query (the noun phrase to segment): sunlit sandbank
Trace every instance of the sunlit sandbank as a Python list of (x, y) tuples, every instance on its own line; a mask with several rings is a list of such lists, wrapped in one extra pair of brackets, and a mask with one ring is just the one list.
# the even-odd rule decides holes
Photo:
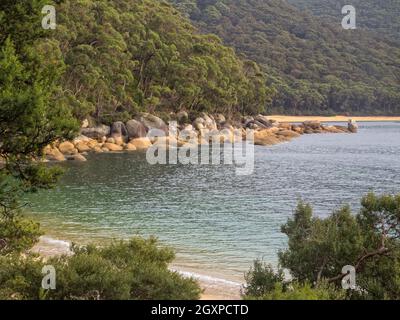
[(351, 119), (360, 122), (383, 122), (400, 121), (400, 116), (348, 116), (344, 115), (328, 116), (302, 116), (280, 115), (271, 115), (266, 117), (270, 118), (268, 119), (274, 120), (280, 122), (300, 122), (309, 121), (332, 122), (347, 122)]

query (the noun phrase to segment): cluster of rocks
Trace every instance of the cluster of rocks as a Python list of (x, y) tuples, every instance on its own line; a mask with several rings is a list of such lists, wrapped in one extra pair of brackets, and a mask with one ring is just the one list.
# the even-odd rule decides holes
[[(44, 153), (47, 160), (52, 161), (63, 161), (67, 160), (86, 161), (85, 155), (91, 152), (116, 152), (144, 150), (156, 143), (164, 142), (168, 146), (173, 138), (176, 146), (181, 146), (188, 142), (191, 137), (196, 136), (195, 144), (209, 143), (212, 138), (222, 142), (233, 142), (237, 139), (246, 139), (246, 129), (254, 129), (254, 143), (258, 145), (271, 145), (290, 140), (303, 134), (320, 133), (328, 132), (332, 133), (357, 132), (357, 126), (355, 122), (350, 121), (348, 127), (338, 126), (326, 126), (316, 121), (310, 121), (300, 124), (280, 123), (273, 121), (262, 115), (254, 117), (245, 117), (238, 121), (228, 121), (223, 114), (212, 115), (204, 113), (190, 122), (188, 113), (183, 111), (173, 115), (172, 119), (178, 123), (174, 136), (181, 137), (180, 132), (188, 138), (184, 140), (168, 137), (169, 127), (161, 118), (147, 113), (143, 113), (135, 119), (130, 120), (125, 123), (121, 122), (114, 122), (111, 126), (101, 125), (90, 127), (88, 121), (83, 122), (80, 135), (72, 141), (62, 141), (53, 143), (45, 148)], [(148, 131), (155, 129), (166, 135), (164, 137), (148, 138)]]
[(119, 122), (112, 123), (112, 126), (100, 125), (93, 127), (89, 127), (87, 121), (84, 121), (83, 126), (80, 131), (80, 135), (72, 141), (56, 142), (46, 147), (44, 151), (47, 160), (54, 161), (76, 160), (81, 161), (87, 160), (84, 156), (90, 152), (94, 152), (98, 153), (105, 152), (116, 152), (141, 150), (149, 148), (152, 144), (151, 140), (146, 137), (148, 130), (156, 128), (168, 132), (168, 126), (159, 118), (149, 114), (144, 114), (139, 120), (131, 119), (127, 123)]
[(288, 141), (303, 134), (326, 133), (357, 133), (358, 127), (355, 121), (349, 120), (348, 126), (330, 125), (325, 125), (317, 121), (307, 121), (298, 124), (286, 123), (279, 123), (275, 121), (268, 121), (267, 117), (260, 115), (252, 119), (253, 118), (247, 119), (246, 124), (248, 127), (256, 130), (254, 136), (254, 144), (259, 145), (272, 145), (287, 141)]

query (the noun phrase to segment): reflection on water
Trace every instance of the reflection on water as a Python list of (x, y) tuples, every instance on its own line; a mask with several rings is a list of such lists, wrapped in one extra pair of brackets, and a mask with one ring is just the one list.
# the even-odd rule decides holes
[(302, 198), (312, 203), (317, 215), (326, 215), (339, 205), (349, 203), (357, 209), (360, 196), (371, 190), (382, 192), (400, 192), (400, 123), (362, 123), (358, 134), (331, 134), (305, 135), (291, 142), (271, 147), (255, 147), (255, 172), (249, 176), (236, 176), (234, 167), (228, 166), (159, 165), (151, 166), (147, 164), (144, 152), (125, 154), (101, 154), (91, 155), (88, 162), (63, 164), (68, 170), (58, 188), (31, 196), (32, 205), (29, 209), (36, 218), (40, 220), (47, 233), (62, 239), (76, 240), (80, 242), (95, 241), (101, 242), (113, 238), (128, 238), (136, 234), (158, 236), (162, 242), (175, 247), (178, 253), (177, 265), (185, 269), (214, 275), (233, 280), (240, 280), (254, 258), (262, 258), (266, 261), (276, 264), (276, 253), (285, 246), (286, 238), (280, 232), (280, 227), (292, 213), (298, 199)]

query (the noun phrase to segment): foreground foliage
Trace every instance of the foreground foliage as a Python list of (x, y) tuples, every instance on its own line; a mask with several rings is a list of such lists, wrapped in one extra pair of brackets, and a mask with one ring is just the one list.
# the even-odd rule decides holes
[[(0, 299), (31, 299), (84, 300), (116, 300), (136, 299), (143, 300), (158, 299), (162, 300), (177, 299), (199, 299), (200, 289), (196, 281), (182, 276), (168, 269), (168, 264), (175, 258), (172, 250), (168, 248), (159, 248), (156, 240), (152, 238), (146, 240), (141, 238), (135, 238), (127, 242), (117, 242), (105, 247), (98, 247), (90, 245), (81, 247), (73, 247), (73, 255), (52, 258), (45, 262), (34, 256), (28, 255), (24, 257), (17, 255), (0, 256)], [(41, 285), (43, 276), (41, 272), (44, 265), (53, 265), (56, 271), (56, 290), (42, 290)]]
[(38, 224), (20, 218), (20, 198), (24, 193), (35, 191), (41, 188), (48, 188), (55, 184), (60, 174), (60, 170), (56, 168), (49, 169), (33, 160), (41, 157), (44, 146), (58, 139), (69, 138), (76, 132), (77, 124), (69, 109), (62, 101), (55, 103), (61, 89), (58, 82), (64, 69), (56, 42), (47, 39), (44, 30), (40, 28), (41, 14), (41, 8), (45, 5), (45, 1), (38, 0), (32, 1), (3, 0), (0, 4), (0, 187), (0, 255), (7, 254), (11, 252), (23, 252), (32, 246), (40, 234)]
[[(312, 208), (307, 204), (300, 202), (294, 214), (282, 228), (282, 232), (288, 236), (288, 249), (280, 252), (279, 257), (280, 266), (288, 270), (292, 280), (284, 280), (282, 269), (275, 270), (257, 261), (246, 276), (247, 284), (243, 295), (249, 298), (266, 298), (278, 297), (292, 299), (299, 295), (304, 298), (322, 297), (328, 299), (346, 298), (351, 299), (400, 299), (400, 194), (395, 196), (387, 195), (379, 196), (371, 193), (362, 198), (360, 211), (354, 215), (350, 213), (350, 208), (346, 206), (332, 213), (332, 215), (324, 219), (312, 216)], [(354, 266), (356, 273), (356, 288), (352, 290), (342, 290), (341, 281), (344, 276), (341, 271), (345, 265)]]
[[(41, 27), (41, 9), (48, 1), (2, 0), (0, 4), (0, 264), (0, 299), (194, 299), (199, 297), (200, 289), (194, 280), (186, 279), (174, 272), (169, 271), (167, 267), (175, 256), (169, 248), (158, 248), (155, 240), (134, 239), (127, 243), (121, 242), (102, 248), (97, 248), (92, 246), (74, 247), (74, 256), (52, 258), (45, 262), (39, 257), (33, 255), (28, 251), (37, 242), (41, 232), (38, 224), (21, 216), (21, 209), (24, 205), (21, 200), (25, 193), (51, 187), (55, 185), (62, 171), (55, 167), (50, 168), (39, 164), (36, 160), (41, 158), (43, 147), (59, 139), (70, 139), (77, 130), (77, 124), (62, 94), (61, 78), (65, 69), (59, 48), (59, 42), (49, 39), (48, 35)], [(58, 290), (48, 291), (41, 290), (42, 268), (45, 264), (54, 266), (56, 270), (56, 283)]]

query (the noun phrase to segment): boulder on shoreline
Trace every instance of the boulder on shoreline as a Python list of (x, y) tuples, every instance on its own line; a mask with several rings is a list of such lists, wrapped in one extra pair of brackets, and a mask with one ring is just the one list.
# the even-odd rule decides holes
[(128, 136), (127, 128), (126, 127), (124, 123), (120, 121), (116, 121), (118, 122), (114, 122), (111, 127), (111, 136), (114, 137), (123, 137)]
[(58, 148), (62, 154), (71, 155), (79, 153), (77, 152), (79, 151), (75, 148), (74, 144), (68, 141), (63, 141), (65, 142), (60, 143), (58, 147)]
[(195, 119), (192, 124), (193, 128), (194, 128), (199, 131), (205, 129), (205, 120), (203, 118), (199, 117)]
[(348, 130), (352, 133), (357, 133), (358, 131), (358, 125), (355, 120), (350, 119), (348, 123)]
[(152, 146), (152, 144), (149, 138), (145, 137), (141, 138), (137, 138), (130, 140), (129, 144), (133, 145), (134, 146), (139, 150), (140, 149), (147, 149)]
[(347, 133), (349, 132), (347, 127), (338, 125), (333, 126), (338, 130), (342, 132), (343, 133)]
[(89, 146), (87, 142), (81, 141), (77, 143), (76, 142), (75, 146), (79, 153), (87, 152), (91, 151), (92, 148)]
[(254, 117), (246, 117), (242, 118), (242, 123), (244, 128), (248, 128), (250, 129), (257, 130), (268, 129), (276, 126), (274, 122), (268, 119), (268, 117), (260, 114)]
[(270, 128), (272, 127), (272, 123), (270, 121), (267, 117), (260, 114), (255, 117), (254, 116), (254, 121), (260, 126), (264, 128)]
[(303, 134), (304, 132), (304, 126), (300, 125), (292, 125), (292, 129), (295, 133), (296, 132), (300, 134)]
[(107, 149), (109, 151), (122, 151), (123, 149), (123, 147), (114, 143), (107, 142), (103, 144), (103, 148)]
[(215, 121), (217, 124), (218, 125), (223, 125), (226, 121), (226, 119), (224, 115), (222, 114), (216, 114), (214, 117)]
[(343, 133), (346, 131), (342, 131), (344, 130), (338, 128), (335, 126), (325, 126), (324, 129), (325, 132), (330, 133)]
[[(204, 112), (190, 124), (185, 122), (189, 120), (188, 114), (182, 111), (175, 115), (180, 122), (179, 130), (186, 136), (172, 141), (168, 134), (169, 128), (162, 119), (148, 113), (143, 113), (136, 119), (128, 120), (125, 125), (122, 121), (114, 122), (111, 127), (106, 125), (100, 125), (93, 127), (81, 128), (81, 134), (72, 141), (57, 142), (44, 149), (45, 158), (50, 161), (64, 161), (68, 159), (82, 161), (87, 159), (82, 155), (91, 152), (114, 152), (144, 150), (152, 146), (152, 142), (161, 145), (181, 147), (189, 142), (193, 143), (193, 138), (196, 140), (194, 144), (207, 144), (215, 142), (232, 143), (241, 139), (246, 139), (246, 129), (254, 129), (254, 144), (268, 146), (291, 140), (303, 134), (324, 133), (356, 133), (358, 128), (356, 121), (349, 120), (347, 127), (343, 126), (322, 125), (319, 121), (306, 121), (301, 124), (283, 123), (270, 120), (265, 116), (260, 114), (254, 117), (243, 117), (240, 122), (227, 121), (223, 114), (210, 115)], [(147, 135), (150, 130), (160, 130), (168, 136), (161, 138), (148, 138)]]
[(181, 111), (177, 113), (176, 116), (177, 121), (182, 124), (183, 123), (185, 123), (189, 121), (189, 114), (185, 111)]
[(126, 138), (122, 136), (114, 136), (114, 143), (119, 146), (123, 146), (125, 143)]
[(289, 138), (295, 138), (300, 136), (300, 134), (294, 131), (290, 130), (282, 130), (280, 131), (279, 131), (275, 134), (278, 135), (283, 136)]
[(124, 150), (129, 151), (136, 151), (137, 149), (135, 145), (131, 143), (127, 143), (129, 144), (126, 144)]
[(282, 141), (273, 133), (267, 129), (265, 130), (260, 130), (255, 132), (254, 135), (254, 143), (255, 145), (268, 146), (277, 144)]
[(67, 160), (72, 161), (77, 161), (84, 162), (88, 160), (81, 154), (73, 154), (75, 155), (70, 155), (66, 157)]
[(292, 124), (290, 123), (279, 123), (278, 127), (281, 129), (288, 130), (292, 130)]
[(318, 121), (305, 121), (304, 123), (303, 121), (303, 126), (304, 126), (306, 130), (310, 130), (310, 129), (312, 130), (321, 129), (321, 123)]
[(106, 138), (108, 139), (104, 142), (107, 143), (115, 144), (115, 139), (112, 137), (108, 137), (110, 138)]
[(217, 125), (212, 115), (209, 115), (205, 113), (202, 113), (202, 117), (204, 120), (204, 121), (203, 125), (209, 130), (217, 130)]
[(126, 124), (126, 129), (128, 134), (128, 138), (130, 139), (135, 138), (140, 138), (145, 137), (147, 133), (146, 131), (146, 127), (140, 122), (136, 120), (132, 119), (133, 120), (129, 120)]
[(111, 132), (111, 128), (108, 126), (104, 125), (100, 125), (96, 127), (84, 128), (81, 129), (81, 134), (87, 137), (95, 139), (100, 139), (104, 137), (109, 136)]
[(44, 150), (44, 154), (47, 160), (52, 161), (65, 161), (66, 159), (65, 157), (57, 147), (47, 146)]
[(152, 129), (156, 129), (164, 131), (166, 133), (168, 133), (168, 127), (162, 119), (158, 117), (148, 113), (144, 113), (142, 114), (141, 114), (138, 120), (145, 126), (147, 132), (151, 130)]

